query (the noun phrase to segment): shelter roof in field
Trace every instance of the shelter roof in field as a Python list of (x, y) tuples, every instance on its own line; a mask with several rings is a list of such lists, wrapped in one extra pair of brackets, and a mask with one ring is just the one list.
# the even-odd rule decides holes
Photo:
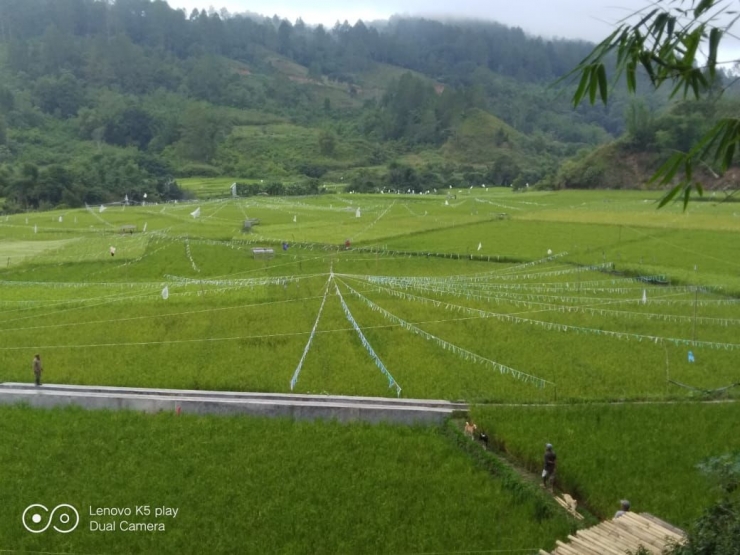
[(638, 514), (629, 512), (620, 517), (603, 522), (590, 528), (578, 531), (575, 535), (569, 535), (567, 544), (558, 540), (557, 547), (550, 553), (541, 550), (539, 555), (565, 555), (624, 554), (628, 552), (636, 553), (640, 545), (653, 554), (660, 555), (664, 549), (676, 543), (682, 543), (686, 539), (683, 531), (647, 513)]

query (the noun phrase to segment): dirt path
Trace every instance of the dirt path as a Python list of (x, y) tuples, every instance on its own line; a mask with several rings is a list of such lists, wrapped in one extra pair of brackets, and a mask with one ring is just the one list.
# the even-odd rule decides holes
[[(517, 476), (519, 480), (532, 486), (553, 499), (566, 493), (577, 499), (578, 503), (578, 512), (587, 517), (593, 517), (598, 518), (595, 512), (570, 493), (557, 487), (557, 481), (553, 490), (547, 489), (542, 485), (542, 479), (539, 472), (535, 473), (519, 465), (515, 459), (497, 449), (496, 450), (494, 438), (489, 438), (488, 442), (481, 441), (478, 437), (474, 438), (467, 436), (470, 442), (496, 459), (498, 464)], [(466, 422), (462, 419), (454, 419), (453, 423), (463, 434)]]

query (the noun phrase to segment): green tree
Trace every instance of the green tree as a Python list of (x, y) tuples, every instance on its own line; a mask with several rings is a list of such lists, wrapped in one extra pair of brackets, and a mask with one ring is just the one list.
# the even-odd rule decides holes
[[(681, 93), (685, 98), (692, 94), (695, 99), (721, 96), (720, 77), (722, 63), (736, 63), (740, 60), (722, 60), (718, 58), (723, 37), (732, 36), (732, 29), (739, 20), (734, 9), (732, 0), (660, 0), (647, 6), (626, 19), (587, 56), (569, 75), (580, 75), (580, 80), (572, 101), (576, 106), (587, 98), (592, 105), (599, 97), (605, 105), (610, 94), (606, 68), (614, 58), (617, 77), (624, 74), (629, 92), (635, 93), (638, 81), (638, 70), (643, 69), (655, 89), (668, 83), (673, 86), (671, 96)], [(654, 174), (650, 181), (669, 186), (680, 171), (683, 177), (661, 200), (661, 207), (681, 193), (685, 208), (694, 189), (701, 195), (703, 191), (701, 183), (694, 178), (694, 168), (700, 163), (715, 163), (721, 171), (727, 170), (734, 160), (740, 141), (740, 118), (736, 115), (722, 118), (687, 152), (676, 152)]]
[(205, 56), (199, 58), (193, 62), (186, 80), (187, 85), (194, 97), (214, 103), (219, 103), (224, 96), (224, 92), (230, 80), (230, 76), (228, 70), (222, 61), (214, 56)]
[(499, 186), (509, 186), (520, 173), (521, 169), (517, 162), (507, 153), (503, 152), (497, 154), (484, 178), (487, 183)]
[(207, 163), (211, 161), (215, 155), (219, 143), (225, 134), (227, 126), (222, 117), (214, 110), (202, 105), (196, 105), (189, 107), (183, 117), (181, 138), (178, 144), (178, 149), (183, 157), (194, 161)]
[(141, 150), (146, 149), (154, 134), (154, 123), (149, 113), (142, 109), (137, 107), (130, 107), (114, 115), (104, 126), (103, 138), (108, 143), (120, 146), (135, 146)]
[(7, 141), (7, 127), (6, 122), (3, 116), (1, 114), (0, 117), (0, 146), (2, 146), (6, 145)]
[(320, 153), (324, 156), (333, 156), (335, 152), (336, 146), (336, 137), (332, 132), (324, 130), (320, 134), (318, 140), (319, 149)]
[(656, 129), (652, 115), (648, 107), (642, 102), (632, 102), (629, 107), (626, 116), (626, 124), (631, 146), (639, 150), (643, 150), (648, 148), (655, 142), (656, 134)]
[(51, 77), (45, 77), (38, 80), (34, 91), (37, 104), (44, 112), (66, 118), (75, 116), (80, 108), (86, 102), (83, 84), (73, 75), (65, 71), (59, 78)]
[(37, 205), (36, 199), (34, 195), (34, 190), (38, 182), (39, 176), (39, 168), (33, 164), (25, 163), (21, 169), (19, 175), (12, 179), (9, 185), (9, 196), (19, 204), (22, 208), (26, 208)]
[(15, 106), (15, 99), (14, 95), (11, 90), (6, 87), (0, 86), (0, 114), (6, 114), (13, 110)]
[(740, 544), (740, 491), (738, 487), (740, 483), (740, 453), (713, 458), (699, 466), (700, 470), (713, 480), (718, 487), (720, 494), (718, 501), (706, 510), (700, 518), (693, 524), (688, 534), (688, 540), (685, 545), (677, 547), (670, 552), (674, 555), (737, 555)]

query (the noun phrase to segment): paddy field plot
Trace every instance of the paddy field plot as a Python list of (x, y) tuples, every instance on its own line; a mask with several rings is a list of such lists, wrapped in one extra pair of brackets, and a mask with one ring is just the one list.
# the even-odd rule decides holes
[(740, 406), (736, 403), (631, 404), (586, 404), (552, 407), (519, 406), (477, 407), (471, 415), (481, 426), (495, 436), (500, 448), (535, 473), (541, 469), (541, 459), (545, 443), (552, 443), (558, 456), (557, 479), (559, 486), (577, 497), (602, 518), (610, 518), (617, 509), (619, 500), (625, 498), (631, 501), (633, 511), (653, 513), (681, 527), (687, 527), (718, 496), (716, 484), (699, 470), (698, 465), (711, 458), (740, 451), (740, 438), (737, 433), (737, 424), (740, 419)]
[[(739, 219), (733, 204), (694, 203), (687, 215), (675, 207), (658, 213), (650, 193), (513, 193), (483, 190), (458, 192), (453, 196), (331, 195), (308, 198), (248, 198), (146, 206), (113, 206), (12, 216), (0, 220), (0, 250), (10, 258), (0, 270), (0, 364), (3, 381), (28, 381), (32, 354), (43, 353), (49, 382), (237, 390), (427, 397), (481, 401), (550, 402), (568, 400), (650, 399), (691, 397), (738, 382), (740, 261)], [(274, 248), (274, 258), (256, 260), (251, 251), (256, 245)], [(261, 220), (250, 234), (240, 231), (246, 217)], [(578, 222), (565, 221), (574, 213), (583, 214)], [(123, 226), (135, 226), (135, 233), (121, 233)], [(349, 239), (352, 249), (340, 248)]]
[[(0, 464), (9, 479), (0, 480), (2, 546), (19, 551), (90, 553), (378, 553), (426, 553), (499, 549), (533, 554), (571, 532), (572, 524), (554, 502), (535, 492), (523, 496), (479, 467), (437, 428), (267, 420), (242, 417), (212, 417), (160, 414), (93, 412), (71, 409), (42, 411), (21, 407), (0, 407), (0, 442), (13, 448), (0, 450)], [(80, 527), (69, 534), (30, 534), (23, 529), (19, 516), (29, 499), (71, 504), (80, 510)], [(178, 508), (176, 517), (147, 517), (135, 514), (135, 506)], [(120, 531), (132, 523), (163, 523), (164, 530), (146, 532)], [(131, 508), (132, 516), (90, 516), (101, 507)], [(108, 532), (94, 531), (94, 527), (115, 522), (116, 529)]]

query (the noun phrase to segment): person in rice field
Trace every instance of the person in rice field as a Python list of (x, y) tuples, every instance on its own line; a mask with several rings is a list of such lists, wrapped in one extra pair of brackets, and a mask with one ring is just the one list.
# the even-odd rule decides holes
[(631, 508), (630, 502), (627, 500), (621, 500), (620, 503), (620, 510), (619, 510), (615, 513), (614, 518), (618, 518), (630, 511), (630, 506)]
[(548, 482), (550, 483), (550, 487), (554, 490), (554, 486), (556, 466), (556, 461), (557, 457), (553, 449), (552, 444), (548, 443), (544, 454), (544, 466), (542, 474), (543, 483), (543, 487), (548, 488)]

